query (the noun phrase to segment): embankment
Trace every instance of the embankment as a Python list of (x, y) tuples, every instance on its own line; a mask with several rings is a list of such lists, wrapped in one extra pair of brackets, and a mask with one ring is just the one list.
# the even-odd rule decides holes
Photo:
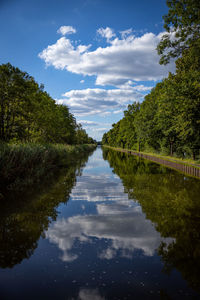
[(192, 164), (182, 161), (176, 161), (176, 159), (174, 158), (167, 158), (167, 159), (161, 156), (157, 155), (152, 155), (145, 153), (139, 152), (132, 150), (119, 148), (111, 147), (106, 145), (103, 147), (107, 147), (114, 150), (127, 153), (133, 155), (141, 157), (145, 159), (147, 159), (159, 164), (161, 164), (167, 167), (172, 168), (181, 172), (188, 175), (195, 177), (200, 178), (200, 165), (196, 165)]

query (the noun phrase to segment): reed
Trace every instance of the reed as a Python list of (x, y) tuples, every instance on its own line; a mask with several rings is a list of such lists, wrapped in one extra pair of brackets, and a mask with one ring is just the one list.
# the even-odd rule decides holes
[(27, 187), (44, 179), (44, 177), (49, 176), (52, 172), (56, 172), (59, 168), (66, 167), (72, 163), (77, 157), (83, 153), (88, 152), (94, 149), (96, 145), (78, 145), (46, 144), (10, 144), (0, 143), (0, 199), (2, 196), (2, 190), (22, 190)]

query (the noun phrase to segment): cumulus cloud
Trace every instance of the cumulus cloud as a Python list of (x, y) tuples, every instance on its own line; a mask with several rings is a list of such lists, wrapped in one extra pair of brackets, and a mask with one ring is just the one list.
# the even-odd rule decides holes
[(75, 48), (72, 44), (70, 40), (65, 38), (66, 37), (62, 37), (54, 44), (49, 46), (45, 49), (39, 54), (39, 57), (45, 61), (47, 65), (53, 65), (55, 68), (60, 69), (66, 69), (74, 73), (78, 73), (75, 66), (81, 65), (81, 58), (84, 52), (86, 52), (88, 48), (89, 49), (90, 45), (87, 46), (83, 45), (79, 45)]
[(76, 33), (76, 29), (74, 27), (70, 26), (62, 26), (57, 30), (57, 34), (58, 33), (64, 36), (64, 35), (68, 35), (71, 34)]
[(101, 28), (97, 31), (107, 39), (108, 45), (104, 47), (99, 47), (94, 50), (90, 50), (90, 45), (73, 45), (72, 41), (64, 37), (60, 38), (55, 44), (50, 45), (39, 54), (39, 57), (44, 60), (47, 65), (51, 65), (59, 69), (65, 69), (73, 73), (91, 76), (96, 76), (96, 85), (115, 85), (123, 84), (129, 80), (140, 81), (154, 81), (159, 80), (168, 75), (168, 70), (173, 71), (173, 67), (171, 64), (166, 66), (159, 65), (159, 57), (155, 49), (164, 33), (156, 35), (152, 33), (146, 33), (139, 37), (136, 37), (130, 33), (130, 30), (122, 32), (123, 38), (116, 37), (114, 32), (108, 26), (106, 29)]
[[(57, 100), (57, 103), (63, 104), (67, 105), (75, 116), (84, 116), (98, 114), (107, 114), (115, 110), (125, 110), (127, 105), (128, 104), (134, 101), (138, 101), (143, 98), (143, 94), (137, 91), (137, 87), (131, 87), (127, 88), (127, 85), (125, 88), (111, 89), (93, 88), (92, 90), (91, 88), (79, 90), (71, 90), (62, 95), (65, 98)], [(141, 91), (141, 85), (139, 89)]]

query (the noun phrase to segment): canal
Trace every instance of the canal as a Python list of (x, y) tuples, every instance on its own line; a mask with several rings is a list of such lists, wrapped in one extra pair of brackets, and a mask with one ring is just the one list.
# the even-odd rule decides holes
[(53, 183), (49, 183), (48, 187), (29, 193), (26, 197), (20, 193), (1, 208), (0, 217), (0, 299), (78, 299), (82, 300), (129, 299), (198, 299), (200, 289), (200, 181), (144, 159), (115, 151), (106, 149), (97, 148), (90, 157), (71, 167)]

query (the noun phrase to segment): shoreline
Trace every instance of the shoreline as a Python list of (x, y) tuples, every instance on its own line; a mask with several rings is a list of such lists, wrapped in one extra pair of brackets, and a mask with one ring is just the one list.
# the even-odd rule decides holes
[(176, 170), (180, 172), (191, 176), (196, 178), (200, 179), (200, 165), (196, 165), (185, 161), (179, 161), (173, 158), (172, 159), (163, 157), (161, 155), (153, 154), (149, 154), (144, 152), (140, 152), (128, 149), (119, 148), (113, 147), (106, 145), (101, 145), (104, 147), (109, 148), (113, 150), (118, 151), (137, 156), (147, 159), (154, 162), (165, 166)]
[(57, 173), (60, 169), (69, 167), (74, 162), (80, 159), (82, 155), (88, 154), (96, 148), (95, 144), (68, 145), (60, 144), (21, 144), (0, 144), (0, 200), (4, 198), (3, 195), (8, 191), (12, 192), (17, 191), (21, 192), (34, 185), (44, 181)]

